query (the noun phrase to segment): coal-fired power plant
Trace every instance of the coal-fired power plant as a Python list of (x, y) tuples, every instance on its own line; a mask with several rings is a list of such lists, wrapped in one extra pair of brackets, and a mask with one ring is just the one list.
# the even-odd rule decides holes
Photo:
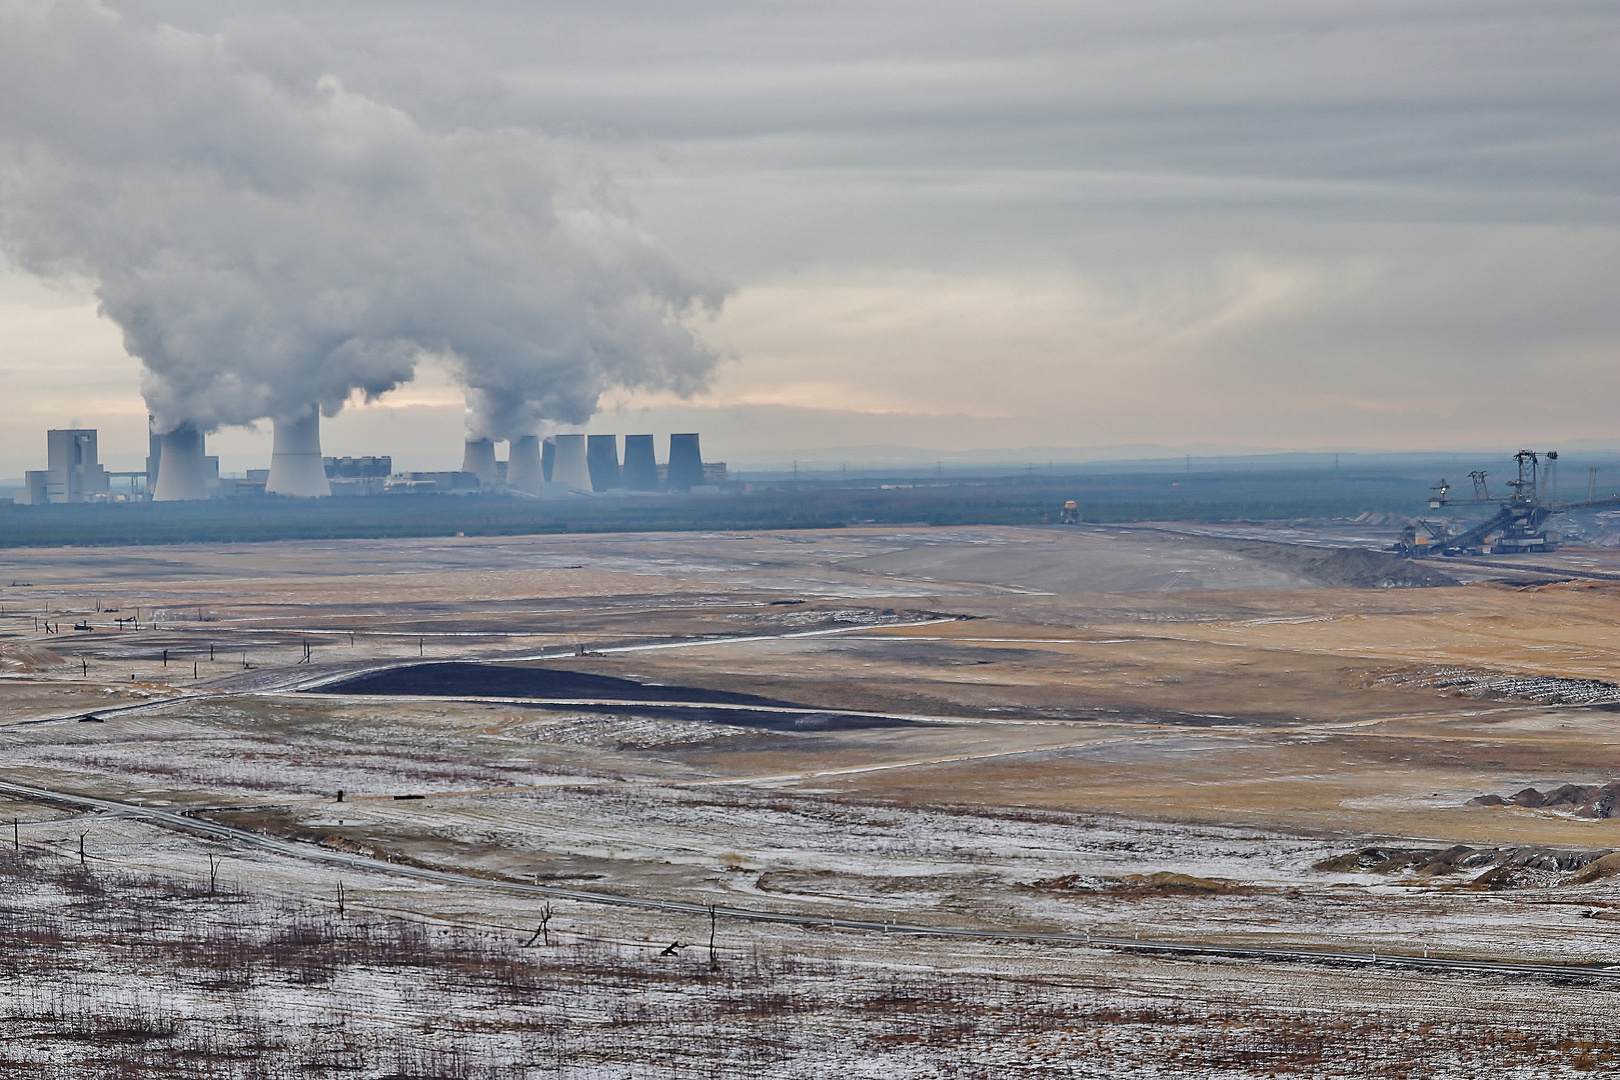
[(153, 492), (153, 501), (178, 501), (206, 499), (209, 495), (202, 434), (194, 424), (184, 423), (160, 436), (157, 480)]
[(515, 491), (532, 495), (539, 494), (545, 481), (542, 463), (540, 440), (537, 435), (528, 435), (511, 442), (506, 479), (507, 485)]
[(273, 420), (273, 444), (271, 464), (265, 488), (266, 493), (298, 497), (327, 497), (332, 493), (322, 458), (319, 431), (319, 410), (311, 409), (307, 414), (291, 420)]
[(461, 471), (473, 474), (481, 484), (492, 485), (497, 481), (497, 474), (495, 449), (493, 440), (486, 438), (466, 440)]
[(652, 435), (626, 435), (625, 440), (622, 474), (623, 487), (632, 491), (652, 491), (658, 488), (658, 474), (654, 448), (654, 439)]
[(588, 436), (587, 463), (593, 492), (604, 492), (623, 488), (617, 446), (617, 437), (613, 435), (593, 435)]
[(588, 493), (593, 490), (587, 458), (586, 436), (582, 434), (560, 434), (554, 437), (555, 451), (551, 482), (562, 484), (575, 491)]
[(112, 471), (98, 461), (98, 433), (92, 429), (52, 429), (47, 436), (48, 469), (28, 471), (14, 502), (25, 506), (69, 502), (122, 502), (233, 499), (265, 495), (304, 498), (429, 494), (506, 494), (548, 499), (576, 495), (642, 495), (657, 492), (688, 492), (700, 485), (724, 483), (727, 477), (725, 462), (703, 463), (696, 432), (670, 435), (668, 464), (659, 462), (653, 434), (625, 435), (621, 455), (618, 435), (567, 433), (542, 437), (533, 433), (508, 440), (506, 460), (499, 460), (497, 439), (465, 439), (461, 470), (394, 472), (392, 456), (322, 457), (320, 412), (312, 407), (302, 415), (274, 421), (270, 467), (221, 476), (218, 457), (207, 455), (204, 429), (196, 422), (182, 423), (163, 433), (157, 418), (149, 416), (146, 468), (134, 471)]

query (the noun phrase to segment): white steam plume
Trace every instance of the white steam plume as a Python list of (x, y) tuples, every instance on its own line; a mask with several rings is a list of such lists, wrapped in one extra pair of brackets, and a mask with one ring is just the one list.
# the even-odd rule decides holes
[(694, 308), (715, 308), (724, 290), (680, 268), (656, 243), (605, 207), (579, 199), (546, 139), (517, 129), (432, 131), (397, 109), (348, 91), (334, 78), (288, 83), (235, 52), (223, 38), (136, 24), (88, 0), (0, 0), (0, 240), (11, 259), (39, 274), (80, 274), (94, 282), (102, 311), (122, 328), (126, 349), (144, 363), (143, 392), (162, 429), (190, 421), (205, 430), (270, 417), (292, 421), (315, 406), (332, 416), (356, 389), (371, 398), (407, 381), (424, 352), (457, 357), (469, 389), (472, 435), (517, 438), (545, 419), (580, 424), (594, 412), (601, 392), (615, 386), (698, 389), (716, 357), (679, 320)]

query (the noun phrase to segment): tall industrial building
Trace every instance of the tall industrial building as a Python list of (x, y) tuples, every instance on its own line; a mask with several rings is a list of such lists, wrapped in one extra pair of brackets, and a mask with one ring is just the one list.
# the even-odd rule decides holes
[(97, 433), (94, 429), (56, 429), (47, 432), (47, 470), (26, 472), (26, 501), (31, 504), (84, 502), (87, 496), (104, 495), (109, 491), (108, 477), (105, 468), (98, 462)]

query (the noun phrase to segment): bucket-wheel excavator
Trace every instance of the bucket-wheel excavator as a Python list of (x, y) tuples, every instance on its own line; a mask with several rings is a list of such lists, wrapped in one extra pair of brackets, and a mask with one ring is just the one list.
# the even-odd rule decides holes
[(1391, 549), (1409, 557), (1503, 554), (1553, 551), (1557, 546), (1557, 537), (1549, 535), (1546, 525), (1551, 516), (1571, 510), (1620, 505), (1620, 495), (1598, 498), (1572, 503), (1555, 503), (1550, 497), (1552, 473), (1558, 460), (1558, 451), (1538, 452), (1523, 449), (1516, 454), (1517, 478), (1506, 483), (1512, 494), (1504, 498), (1491, 498), (1483, 470), (1469, 473), (1474, 486), (1474, 498), (1451, 499), (1450, 486), (1444, 478), (1430, 490), (1429, 509), (1474, 505), (1495, 504), (1498, 508), (1495, 514), (1465, 531), (1452, 532), (1448, 523), (1420, 520), (1408, 526)]

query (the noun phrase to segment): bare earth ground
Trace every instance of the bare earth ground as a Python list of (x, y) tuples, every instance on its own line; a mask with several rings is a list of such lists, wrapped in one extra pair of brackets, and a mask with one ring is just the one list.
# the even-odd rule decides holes
[[(1373, 964), (1180, 958), (1085, 946), (1083, 936), (1547, 964), (1620, 965), (1620, 812), (1612, 812), (1620, 687), (1620, 553), (1575, 549), (1520, 564), (1409, 565), (1168, 528), (996, 528), (336, 542), (5, 552), (0, 572), (0, 781), (156, 809), (295, 843), (282, 851), (193, 835), (126, 813), (16, 796), (0, 807), (17, 843), (0, 856), (6, 1075), (452, 1076), (1556, 1075), (1620, 1062), (1608, 1021), (1619, 982), (1588, 974), (1446, 973)], [(692, 906), (640, 910), (496, 888), (505, 881)], [(301, 857), (342, 852), (428, 873), (428, 880)], [(801, 917), (794, 925), (716, 915), (711, 953), (709, 907)], [(986, 932), (980, 940), (884, 932), (888, 925)], [(876, 933), (814, 926), (820, 918), (878, 923)], [(1470, 583), (1409, 589), (1416, 573)]]

